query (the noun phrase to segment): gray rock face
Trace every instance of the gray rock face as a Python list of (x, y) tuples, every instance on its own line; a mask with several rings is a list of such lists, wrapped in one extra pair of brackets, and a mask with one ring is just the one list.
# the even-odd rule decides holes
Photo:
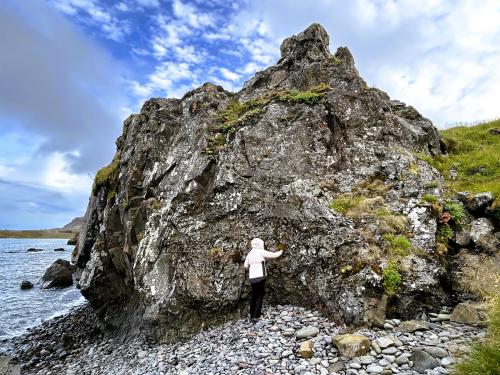
[(490, 235), (494, 231), (494, 227), (490, 220), (486, 218), (479, 218), (471, 223), (471, 230), (470, 235), (472, 240), (477, 243), (484, 239), (484, 237)]
[(489, 205), (493, 202), (493, 196), (491, 192), (484, 192), (473, 195), (469, 195), (468, 193), (462, 193), (458, 195), (459, 198), (464, 204), (467, 209), (475, 213), (484, 213), (485, 209)]
[[(441, 140), (434, 126), (414, 109), (367, 85), (358, 73), (349, 49), (341, 47), (332, 55), (328, 49), (328, 36), (321, 26), (313, 25), (305, 31), (284, 41), (278, 64), (258, 73), (236, 95), (208, 83), (178, 99), (150, 99), (143, 105), (141, 112), (126, 119), (113, 163), (98, 173), (73, 259), (77, 265), (78, 282), (82, 293), (110, 324), (144, 329), (160, 340), (173, 340), (189, 336), (203, 328), (245, 314), (249, 289), (243, 266), (249, 239), (259, 236), (269, 249), (285, 249), (284, 255), (268, 266), (267, 302), (321, 307), (322, 311), (347, 323), (361, 323), (370, 299), (382, 296), (381, 268), (385, 263), (383, 233), (409, 233), (413, 244), (424, 253), (432, 250), (436, 223), (426, 210), (419, 210), (419, 198), (429, 180), (442, 181), (441, 175), (426, 163), (415, 158), (412, 151), (438, 155), (441, 151)], [(411, 255), (395, 303), (403, 318), (410, 319), (421, 313), (422, 300), (428, 306), (446, 303), (446, 296), (438, 282), (442, 269), (434, 258)], [(369, 213), (362, 220), (328, 207), (333, 199), (350, 193), (363, 194)]]

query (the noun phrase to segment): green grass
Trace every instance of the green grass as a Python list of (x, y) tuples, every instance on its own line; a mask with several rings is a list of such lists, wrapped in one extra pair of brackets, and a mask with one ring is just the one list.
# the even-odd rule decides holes
[(436, 188), (440, 187), (440, 183), (437, 181), (431, 181), (427, 183), (424, 186), (424, 188), (428, 189), (432, 188)]
[(320, 93), (309, 91), (303, 92), (299, 91), (295, 91), (297, 92), (292, 92), (288, 94), (281, 96), (280, 99), (284, 101), (287, 101), (303, 103), (311, 105), (317, 104), (322, 98), (324, 96)]
[[(440, 131), (448, 150), (448, 155), (434, 157), (419, 155), (420, 158), (428, 162), (444, 175), (447, 186), (454, 191), (466, 191), (475, 193), (491, 191), (496, 199), (500, 199), (500, 151), (500, 136), (489, 133), (489, 129), (500, 128), (500, 120), (494, 121), (473, 126), (462, 126)], [(453, 168), (458, 174), (456, 179), (452, 179), (449, 172)]]
[(393, 256), (405, 256), (409, 255), (409, 251), (411, 246), (411, 243), (405, 236), (399, 235), (396, 236), (390, 233), (385, 233), (382, 238), (389, 244), (388, 250), (389, 254)]
[(490, 303), (488, 313), (489, 323), (487, 335), (485, 341), (474, 344), (471, 349), (468, 355), (454, 367), (454, 373), (458, 375), (498, 375), (500, 372), (500, 296), (496, 296)]
[(383, 285), (384, 289), (387, 294), (392, 295), (396, 293), (398, 289), (401, 282), (401, 276), (398, 270), (397, 271), (397, 266), (395, 262), (389, 262), (388, 266), (382, 270), (383, 278)]
[(97, 172), (94, 181), (93, 185), (92, 190), (93, 195), (96, 195), (99, 189), (104, 186), (107, 186), (111, 188), (108, 194), (108, 198), (115, 194), (115, 189), (113, 188), (116, 180), (118, 176), (119, 166), (120, 161), (119, 157), (115, 156), (113, 160), (109, 165), (102, 168)]
[(457, 223), (460, 223), (465, 217), (465, 211), (463, 205), (458, 202), (450, 201), (446, 201), (444, 205), (443, 211), (445, 212), (449, 212), (451, 216), (452, 220), (453, 220)]
[(453, 236), (454, 233), (452, 228), (448, 225), (444, 224), (440, 224), (437, 229), (436, 232), (436, 241), (445, 244), (446, 246)]
[(223, 133), (234, 133), (237, 129), (237, 127), (246, 121), (262, 113), (262, 107), (269, 102), (267, 100), (261, 98), (249, 100), (244, 102), (240, 102), (236, 100), (231, 101), (226, 108), (226, 109), (221, 112), (218, 119), (219, 125), (218, 129)]
[(348, 211), (350, 209), (358, 205), (364, 198), (365, 197), (357, 196), (346, 195), (342, 195), (338, 197), (337, 197), (330, 203), (329, 207), (334, 210), (340, 213), (345, 215)]
[(434, 195), (428, 194), (426, 194), (421, 197), (422, 202), (431, 203), (437, 203), (438, 201), (438, 197)]

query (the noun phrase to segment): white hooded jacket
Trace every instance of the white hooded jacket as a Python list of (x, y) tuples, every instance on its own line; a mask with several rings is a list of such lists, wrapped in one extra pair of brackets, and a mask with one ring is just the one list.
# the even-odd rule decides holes
[(249, 278), (251, 281), (256, 279), (260, 280), (266, 278), (265, 260), (268, 259), (276, 258), (282, 255), (282, 251), (274, 252), (269, 252), (264, 249), (264, 241), (258, 238), (254, 238), (251, 242), (252, 249), (248, 254), (245, 259), (244, 265), (245, 269), (249, 269)]

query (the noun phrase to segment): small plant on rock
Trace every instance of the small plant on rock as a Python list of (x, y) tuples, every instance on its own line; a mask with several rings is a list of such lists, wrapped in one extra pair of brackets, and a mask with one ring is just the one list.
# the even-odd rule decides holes
[(345, 194), (340, 196), (336, 198), (330, 203), (329, 207), (334, 210), (340, 213), (345, 215), (349, 209), (353, 208), (354, 207), (360, 203), (363, 199), (363, 197), (355, 196), (349, 194)]
[(458, 202), (452, 201), (446, 201), (444, 207), (444, 211), (449, 212), (451, 216), (451, 218), (454, 222), (459, 223), (465, 218), (465, 213), (463, 205)]
[(389, 261), (388, 266), (382, 270), (383, 278), (383, 285), (384, 289), (387, 294), (392, 295), (396, 293), (398, 289), (401, 282), (401, 276), (397, 268), (397, 264), (393, 261)]
[(286, 101), (296, 102), (303, 103), (311, 105), (316, 104), (323, 98), (322, 94), (310, 91), (304, 91), (306, 92), (299, 91), (295, 91), (288, 94), (281, 96), (280, 99)]
[(447, 245), (449, 241), (453, 238), (454, 233), (452, 228), (447, 224), (439, 224), (436, 233), (436, 241), (444, 244)]
[(94, 181), (93, 185), (92, 190), (93, 195), (96, 195), (100, 187), (106, 186), (111, 189), (108, 192), (108, 197), (113, 193), (118, 175), (119, 170), (120, 158), (116, 155), (113, 160), (109, 165), (102, 168), (97, 172)]
[(390, 255), (397, 256), (405, 256), (409, 255), (409, 250), (411, 246), (411, 242), (405, 237), (400, 235), (396, 236), (387, 232), (382, 238), (389, 244), (388, 250)]
[(421, 199), (422, 202), (429, 203), (433, 204), (438, 202), (438, 197), (434, 195), (428, 194), (424, 194)]
[(440, 187), (440, 183), (437, 181), (431, 181), (427, 183), (424, 186), (424, 188), (429, 189), (436, 188)]

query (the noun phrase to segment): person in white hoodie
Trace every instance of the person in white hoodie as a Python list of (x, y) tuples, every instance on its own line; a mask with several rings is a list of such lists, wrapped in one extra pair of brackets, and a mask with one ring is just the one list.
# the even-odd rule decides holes
[(251, 250), (246, 257), (244, 264), (245, 269), (249, 269), (249, 277), (252, 289), (250, 308), (250, 316), (253, 320), (259, 318), (261, 314), (262, 303), (264, 295), (265, 282), (267, 274), (265, 263), (266, 259), (277, 258), (282, 255), (283, 251), (271, 252), (264, 250), (264, 241), (259, 238), (254, 238), (251, 242)]

